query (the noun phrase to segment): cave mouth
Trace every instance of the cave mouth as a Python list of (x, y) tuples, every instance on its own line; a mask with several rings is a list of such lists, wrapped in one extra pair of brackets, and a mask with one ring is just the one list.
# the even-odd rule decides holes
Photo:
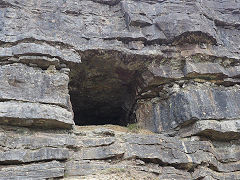
[(126, 126), (134, 121), (131, 114), (134, 103), (135, 105), (136, 91), (136, 83), (137, 71), (129, 70), (118, 58), (120, 57), (107, 54), (99, 54), (95, 53), (88, 55), (82, 55), (82, 63), (77, 67), (73, 67), (71, 70), (69, 86), (69, 91), (72, 108), (74, 115), (74, 120), (75, 124), (80, 126), (93, 125), (103, 125), (108, 124)]
[[(126, 126), (131, 123), (130, 112), (131, 114), (130, 107), (129, 109), (125, 107), (125, 103), (123, 98), (117, 99), (116, 98), (111, 101), (97, 101), (86, 95), (82, 97), (82, 93), (78, 91), (70, 91), (70, 95), (72, 106), (72, 107), (74, 114), (74, 120), (75, 124), (79, 126), (96, 125), (104, 125), (108, 124), (115, 125)], [(108, 96), (108, 94), (103, 93), (102, 96)]]
[(74, 115), (74, 120), (75, 124), (80, 126), (95, 125), (103, 125), (108, 124), (124, 126), (131, 124), (136, 120), (132, 109), (133, 109), (136, 99), (136, 88), (138, 83), (139, 73), (135, 68), (131, 68), (126, 64), (124, 60), (128, 59), (120, 53), (110, 51), (91, 51), (93, 50), (84, 52), (81, 54), (82, 62), (79, 66), (73, 66), (70, 73), (69, 90), (70, 98)]
[[(74, 120), (75, 124), (80, 126), (95, 125), (101, 125), (110, 124), (115, 125), (126, 126), (128, 123), (128, 112), (125, 110), (120, 106), (116, 106), (116, 105), (105, 102), (94, 102), (90, 100), (92, 99), (80, 98), (78, 97), (76, 101), (76, 97), (78, 96), (74, 96), (71, 92), (71, 97), (72, 107), (74, 114)], [(77, 103), (81, 101), (85, 103)]]

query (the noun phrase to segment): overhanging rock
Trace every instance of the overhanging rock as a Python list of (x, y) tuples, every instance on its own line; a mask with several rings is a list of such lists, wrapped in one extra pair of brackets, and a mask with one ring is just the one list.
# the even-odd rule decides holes
[(194, 84), (184, 85), (184, 87), (180, 87), (176, 85), (168, 90), (172, 92), (167, 99), (156, 98), (146, 103), (139, 103), (139, 107), (137, 110), (137, 117), (139, 121), (142, 125), (147, 127), (154, 131), (159, 132), (168, 130), (176, 128), (180, 126), (184, 126), (184, 124), (188, 124), (194, 121), (207, 120), (234, 120), (239, 118), (240, 114), (239, 108), (240, 100), (240, 95), (239, 86), (237, 85), (233, 87), (220, 87), (215, 85), (207, 84), (200, 84), (196, 83)]

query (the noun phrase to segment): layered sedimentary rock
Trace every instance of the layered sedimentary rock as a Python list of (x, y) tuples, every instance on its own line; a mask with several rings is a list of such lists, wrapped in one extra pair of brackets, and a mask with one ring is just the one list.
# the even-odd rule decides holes
[(125, 179), (138, 178), (142, 179), (146, 178), (157, 179), (198, 179), (202, 178), (223, 179), (239, 179), (239, 144), (238, 140), (232, 141), (230, 146), (229, 142), (210, 142), (206, 139), (200, 139), (196, 136), (190, 138), (170, 137), (166, 134), (138, 134), (126, 133), (124, 129), (117, 130), (116, 127), (112, 126), (101, 128), (94, 127), (90, 128), (75, 128), (71, 131), (46, 131), (37, 131), (33, 129), (18, 127), (1, 126), (1, 143), (0, 162), (1, 166), (0, 179), (31, 179), (58, 178), (71, 179), (95, 178), (100, 179), (106, 177), (120, 179), (126, 177)]
[[(68, 92), (68, 86), (69, 78), (65, 71), (56, 70), (55, 65), (48, 64), (50, 68), (43, 70), (34, 63), (34, 67), (17, 62), (24, 59), (19, 57), (15, 62), (6, 62), (0, 66), (1, 75), (0, 79), (1, 83), (0, 102), (1, 109), (0, 116), (1, 120), (0, 124), (8, 124), (26, 126), (38, 126), (62, 128), (70, 128), (73, 123), (73, 115), (71, 107), (70, 96)], [(37, 60), (41, 62), (44, 57), (39, 56)], [(29, 59), (33, 61), (35, 57), (30, 56)]]
[[(225, 1), (219, 0), (172, 1), (132, 0), (61, 0), (57, 1), (43, 0), (0, 0), (0, 136), (0, 179), (41, 179), (58, 178), (73, 179), (82, 178), (113, 179), (118, 177), (124, 179), (135, 177), (139, 179), (240, 179), (239, 171), (240, 103), (240, 64), (240, 0)], [(75, 131), (75, 125), (95, 125), (110, 124), (125, 125), (135, 123), (137, 127), (147, 129), (157, 134), (145, 135), (138, 135), (116, 132), (106, 129)]]

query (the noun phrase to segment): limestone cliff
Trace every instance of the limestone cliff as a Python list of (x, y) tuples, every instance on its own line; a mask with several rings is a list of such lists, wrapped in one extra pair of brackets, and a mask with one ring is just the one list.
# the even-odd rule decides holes
[[(240, 179), (240, 41), (240, 0), (234, 0), (60, 0), (56, 1), (46, 0), (0, 0), (0, 167), (0, 179), (132, 179)], [(134, 124), (138, 129), (146, 129), (143, 134), (129, 132), (129, 124)], [(114, 124), (120, 127), (100, 126), (105, 124)], [(87, 125), (100, 125), (98, 126), (78, 127)]]

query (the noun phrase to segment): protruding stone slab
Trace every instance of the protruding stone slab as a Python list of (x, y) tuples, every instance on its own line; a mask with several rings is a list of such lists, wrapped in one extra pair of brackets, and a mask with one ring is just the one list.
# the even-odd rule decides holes
[(19, 60), (19, 62), (27, 64), (35, 64), (39, 67), (47, 69), (50, 65), (55, 65), (53, 66), (59, 67), (60, 61), (59, 63), (59, 59), (55, 58), (50, 58), (46, 56), (20, 56), (18, 60)]
[(110, 145), (114, 143), (116, 139), (112, 137), (104, 137), (106, 138), (101, 138), (89, 139), (91, 138), (87, 139), (83, 139), (82, 142), (83, 146), (86, 147), (90, 147), (105, 146)]
[(162, 172), (162, 173), (163, 174), (159, 175), (159, 179), (171, 179), (182, 180), (191, 179), (191, 174), (188, 172), (187, 171), (179, 170), (173, 167), (163, 167)]
[(12, 130), (13, 128), (13, 132), (15, 132), (19, 130), (19, 129), (24, 132), (25, 132), (24, 135), (20, 136), (18, 134), (6, 133), (0, 133), (0, 146), (4, 147), (8, 149), (12, 149), (16, 150), (21, 148), (33, 150), (48, 147), (55, 148), (74, 147), (78, 147), (82, 144), (80, 140), (78, 140), (71, 135), (63, 134), (56, 134), (55, 132), (38, 135), (34, 135), (28, 131), (30, 129), (23, 127), (11, 127)]
[(81, 176), (91, 174), (93, 174), (97, 172), (111, 167), (107, 162), (91, 161), (87, 160), (84, 160), (80, 161), (68, 161), (66, 164), (66, 174), (68, 174), (70, 176)]
[[(164, 164), (177, 164), (179, 168), (186, 169), (190, 169), (194, 166), (207, 162), (211, 162), (212, 164), (216, 163), (215, 155), (212, 148), (210, 143), (206, 142), (202, 142), (182, 141), (176, 138), (164, 138), (164, 140), (150, 144), (150, 138), (146, 136), (147, 137), (141, 137), (141, 139), (146, 144), (142, 144), (138, 142), (140, 139), (133, 136), (132, 142), (126, 143), (126, 148), (124, 156), (125, 159), (141, 159), (145, 161), (150, 162)], [(133, 141), (136, 140), (136, 142)]]
[(240, 171), (233, 172), (227, 173), (222, 173), (214, 171), (206, 167), (201, 167), (197, 168), (193, 173), (192, 176), (193, 179), (200, 179), (213, 180), (218, 179), (235, 180), (240, 179)]
[(69, 77), (65, 74), (58, 71), (44, 70), (37, 68), (30, 67), (26, 65), (18, 63), (13, 63), (15, 64), (11, 64), (0, 66), (0, 100), (15, 100), (29, 102), (38, 102), (48, 104), (55, 104), (66, 108), (71, 109), (70, 97), (68, 93), (68, 87)]
[[(211, 43), (216, 41), (216, 32), (212, 29), (214, 29), (214, 23), (207, 19), (207, 18), (196, 13), (191, 13), (190, 15), (183, 13), (180, 15), (179, 13), (171, 12), (171, 9), (169, 14), (169, 11), (168, 14), (159, 16), (155, 20), (157, 25), (164, 33), (168, 38), (175, 38), (180, 36), (181, 35), (189, 33), (188, 37), (185, 37), (184, 41), (197, 42), (195, 41), (202, 42), (206, 42)], [(191, 33), (195, 33), (196, 34), (192, 34), (193, 36), (191, 37)]]
[(186, 61), (185, 65), (183, 70), (184, 76), (189, 77), (197, 77), (209, 79), (214, 78), (228, 78), (226, 77), (233, 78), (239, 78), (240, 74), (240, 66), (235, 66), (226, 68), (222, 66), (218, 63), (205, 62), (201, 63), (194, 63)]
[(114, 158), (121, 157), (124, 153), (124, 151), (122, 147), (118, 145), (113, 144), (109, 146), (101, 146), (97, 147), (83, 148), (79, 155), (75, 155), (77, 156), (81, 159), (86, 160), (101, 160), (110, 158)]
[(35, 164), (31, 164), (19, 166), (6, 166), (1, 168), (0, 175), (0, 179), (3, 180), (16, 179), (27, 180), (32, 179), (36, 180), (52, 178), (56, 178), (63, 177), (64, 175), (64, 164), (61, 163), (56, 161), (51, 161), (53, 162), (47, 162)]
[(0, 47), (0, 57), (6, 57), (26, 55), (30, 54), (35, 55), (33, 54), (37, 55), (41, 54), (42, 55), (46, 55), (54, 57), (57, 57), (63, 60), (70, 62), (81, 63), (81, 57), (76, 53), (72, 50), (62, 49), (51, 46), (47, 44), (28, 43), (27, 43), (20, 43), (14, 46), (4, 48)]
[(74, 123), (73, 120), (73, 113), (61, 107), (53, 105), (51, 105), (36, 103), (21, 102), (13, 101), (9, 101), (7, 102), (0, 102), (0, 124), (16, 125), (21, 126), (35, 126), (49, 128), (71, 128)]
[(153, 8), (150, 4), (144, 3), (137, 3), (133, 1), (123, 1), (121, 2), (122, 10), (125, 14), (125, 19), (128, 26), (148, 26), (152, 24), (153, 24), (150, 13), (153, 13), (152, 8)]
[(200, 135), (204, 136), (218, 140), (226, 140), (239, 139), (240, 135), (240, 120), (217, 121), (215, 121), (217, 120), (200, 120), (202, 121), (198, 121), (188, 126), (184, 127), (181, 128), (179, 132), (182, 137), (194, 136), (195, 135)]
[(168, 78), (173, 79), (182, 78), (183, 76), (183, 74), (180, 69), (174, 69), (170, 66), (167, 66), (157, 65), (154, 64), (148, 67), (148, 68), (151, 73), (156, 77), (163, 78)]
[(47, 147), (45, 148), (41, 148), (37, 150), (28, 150), (24, 149), (18, 150), (12, 150), (4, 152), (0, 152), (0, 164), (16, 164), (25, 163), (42, 161), (57, 160), (65, 160), (69, 157), (69, 153), (67, 149), (59, 148), (51, 148)]
[(157, 98), (151, 101), (148, 106), (140, 105), (140, 109), (137, 110), (137, 117), (143, 125), (149, 122), (152, 127), (146, 126), (147, 127), (158, 132), (175, 128), (185, 123), (189, 123), (193, 121), (200, 120), (232, 120), (240, 118), (240, 89), (238, 85), (231, 87), (224, 87), (216, 86), (208, 84), (200, 84), (196, 83), (191, 85), (185, 85), (183, 88), (175, 86), (172, 90), (172, 95), (167, 99), (162, 100)]
[(184, 70), (184, 75), (188, 77), (192, 77), (196, 76), (207, 75), (204, 77), (208, 78), (222, 76), (222, 77), (226, 77), (228, 76), (228, 72), (218, 63), (209, 63), (211, 62), (203, 63), (196, 63), (186, 62), (185, 66), (183, 72)]

